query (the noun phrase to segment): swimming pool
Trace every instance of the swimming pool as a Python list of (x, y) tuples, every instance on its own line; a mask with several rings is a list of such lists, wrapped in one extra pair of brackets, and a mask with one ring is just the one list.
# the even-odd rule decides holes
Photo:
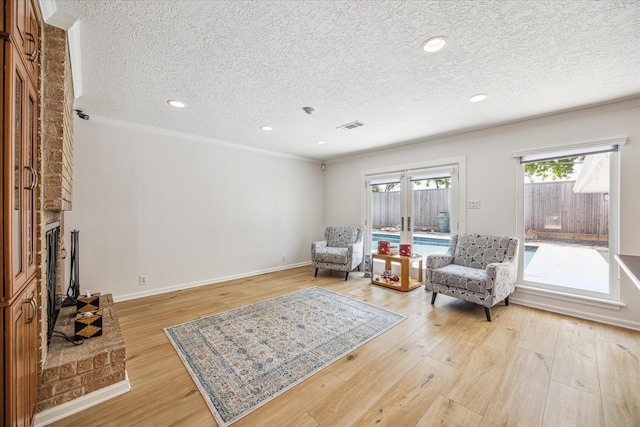
[[(412, 251), (425, 257), (431, 254), (441, 254), (447, 252), (450, 242), (450, 240), (446, 238), (434, 238), (430, 237), (414, 236), (413, 240)], [(379, 233), (372, 233), (372, 250), (377, 250), (378, 241), (382, 240), (389, 241), (392, 246), (398, 246), (400, 242), (400, 238), (398, 235)], [(538, 247), (536, 246), (525, 245), (524, 252), (524, 267), (526, 268), (533, 257)]]

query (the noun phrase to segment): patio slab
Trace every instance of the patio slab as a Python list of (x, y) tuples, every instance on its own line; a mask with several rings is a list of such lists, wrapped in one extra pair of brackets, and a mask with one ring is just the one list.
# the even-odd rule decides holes
[(609, 289), (608, 283), (609, 265), (602, 253), (604, 251), (582, 246), (573, 246), (539, 242), (538, 248), (524, 272), (524, 279), (535, 282), (549, 284), (590, 291), (607, 293)]

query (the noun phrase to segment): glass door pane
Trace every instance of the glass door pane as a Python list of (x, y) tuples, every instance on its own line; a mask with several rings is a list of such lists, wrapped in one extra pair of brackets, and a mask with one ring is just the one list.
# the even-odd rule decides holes
[(37, 135), (36, 98), (35, 93), (29, 93), (27, 109), (26, 137), (25, 144), (25, 172), (27, 176), (27, 182), (24, 183), (24, 191), (26, 215), (25, 214), (26, 226), (26, 253), (28, 269), (35, 267), (36, 237), (36, 211), (35, 207), (36, 199), (36, 187), (38, 178), (36, 170), (35, 155)]
[(450, 165), (440, 167), (409, 171), (408, 174), (412, 191), (412, 233), (411, 240), (413, 252), (425, 256), (432, 254), (441, 254), (448, 250), (451, 234), (457, 233), (457, 206), (454, 202), (457, 198), (457, 166)]
[(446, 252), (449, 246), (451, 230), (451, 176), (446, 176), (439, 178), (415, 178), (411, 180), (413, 204), (412, 215), (412, 246), (413, 252), (426, 256), (432, 254), (440, 254)]
[(19, 275), (22, 271), (22, 237), (21, 233), (23, 221), (22, 214), (23, 163), (22, 162), (23, 120), (22, 116), (23, 108), (23, 93), (24, 83), (19, 74), (15, 73), (14, 92), (14, 142), (12, 146), (13, 152), (14, 193), (13, 198), (12, 223), (12, 247), (13, 273), (14, 277)]
[(402, 218), (402, 184), (400, 178), (389, 180), (374, 180), (369, 183), (370, 199), (370, 216), (369, 221), (371, 233), (371, 251), (376, 251), (378, 246), (378, 242), (382, 240), (391, 242), (391, 246), (398, 246), (401, 241), (401, 232), (403, 231)]

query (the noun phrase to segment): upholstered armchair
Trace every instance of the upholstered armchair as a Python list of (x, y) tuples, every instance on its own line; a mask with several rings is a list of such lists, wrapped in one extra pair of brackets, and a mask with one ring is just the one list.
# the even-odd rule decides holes
[(311, 251), (311, 256), (312, 264), (315, 268), (315, 273), (314, 277), (317, 277), (318, 268), (321, 268), (346, 272), (345, 277), (347, 281), (349, 272), (357, 267), (358, 269), (363, 259), (363, 228), (352, 226), (335, 226), (326, 228), (323, 241), (312, 242)]
[(490, 308), (503, 300), (508, 306), (510, 294), (514, 291), (517, 278), (518, 254), (519, 240), (508, 236), (468, 234), (452, 235), (448, 251), (442, 255), (428, 255), (426, 262), (426, 273), (425, 290), (433, 292), (431, 304), (434, 304), (438, 293), (448, 295), (478, 304), (483, 306), (487, 320), (491, 321)]

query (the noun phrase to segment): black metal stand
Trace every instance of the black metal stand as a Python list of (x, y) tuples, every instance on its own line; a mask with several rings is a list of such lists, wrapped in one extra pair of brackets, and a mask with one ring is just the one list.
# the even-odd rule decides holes
[(75, 230), (71, 232), (71, 247), (70, 270), (70, 275), (69, 286), (67, 290), (67, 297), (62, 304), (63, 307), (71, 306), (75, 306), (80, 292), (79, 277), (79, 231)]

